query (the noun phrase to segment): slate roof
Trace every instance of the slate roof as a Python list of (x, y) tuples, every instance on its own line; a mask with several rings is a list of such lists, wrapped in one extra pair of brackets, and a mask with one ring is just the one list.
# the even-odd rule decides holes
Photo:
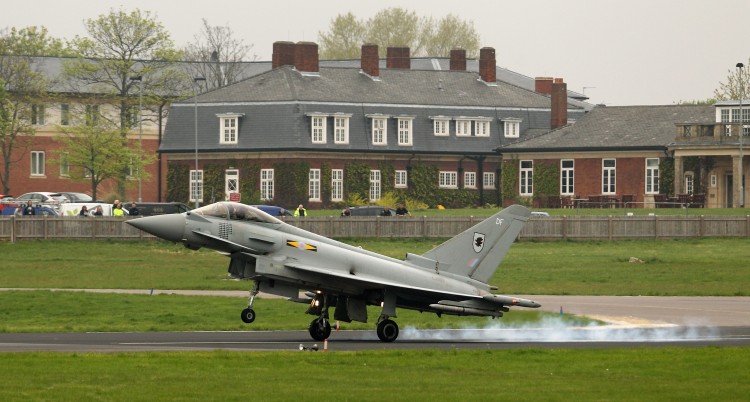
[[(231, 85), (201, 94), (197, 98), (173, 103), (160, 150), (169, 153), (192, 152), (195, 147), (195, 116), (197, 107), (200, 152), (258, 152), (265, 151), (368, 152), (452, 154), (495, 154), (494, 150), (508, 140), (502, 134), (503, 119), (512, 117), (521, 120), (521, 132), (548, 131), (550, 126), (550, 97), (502, 82), (492, 85), (479, 81), (479, 74), (470, 72), (403, 70), (395, 69), (381, 70), (379, 80), (374, 80), (356, 68), (341, 68), (321, 67), (318, 74), (301, 73), (289, 66), (284, 66)], [(312, 144), (310, 132), (310, 113), (349, 114), (349, 144), (333, 144), (329, 120), (327, 144)], [(492, 122), (490, 137), (457, 137), (454, 129), (450, 136), (441, 137), (433, 135), (433, 120), (434, 116), (481, 118)], [(219, 114), (223, 113), (236, 113), (241, 115), (237, 144), (219, 144)], [(370, 116), (375, 114), (390, 115), (387, 145), (372, 145)], [(413, 145), (401, 146), (397, 144), (395, 122), (398, 116), (413, 116)], [(569, 116), (574, 119), (583, 114), (583, 110), (569, 107)]]
[(712, 124), (715, 120), (715, 108), (711, 105), (672, 105), (650, 106), (597, 106), (574, 123), (546, 133), (529, 137), (501, 147), (502, 152), (578, 151), (595, 150), (654, 149), (661, 149), (674, 142), (676, 134), (676, 123), (697, 124)]

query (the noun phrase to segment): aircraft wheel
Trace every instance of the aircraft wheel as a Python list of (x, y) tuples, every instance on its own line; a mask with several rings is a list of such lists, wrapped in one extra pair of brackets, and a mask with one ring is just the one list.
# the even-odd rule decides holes
[(397, 323), (391, 320), (387, 319), (379, 323), (377, 327), (377, 334), (380, 340), (384, 342), (391, 342), (395, 341), (398, 336), (399, 330)]
[(253, 309), (247, 308), (242, 311), (241, 316), (242, 321), (249, 324), (255, 321), (256, 315)]
[(331, 328), (330, 324), (327, 319), (322, 319), (318, 318), (313, 320), (308, 328), (309, 333), (313, 339), (319, 341), (323, 341), (329, 337), (331, 332)]

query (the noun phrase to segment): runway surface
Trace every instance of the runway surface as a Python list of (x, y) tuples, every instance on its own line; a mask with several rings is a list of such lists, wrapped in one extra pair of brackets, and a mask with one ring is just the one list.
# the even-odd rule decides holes
[[(584, 315), (608, 321), (610, 325), (580, 328), (560, 325), (558, 320), (548, 320), (524, 328), (504, 325), (502, 319), (494, 321), (491, 327), (454, 330), (418, 330), (409, 327), (407, 322), (399, 322), (402, 331), (394, 343), (383, 343), (378, 340), (373, 327), (373, 331), (333, 331), (328, 342), (328, 351), (347, 351), (389, 349), (502, 349), (526, 347), (557, 348), (601, 348), (657, 346), (750, 346), (750, 297), (622, 297), (600, 296), (523, 296), (541, 302), (544, 310), (558, 312), (561, 307), (564, 314)], [(211, 350), (263, 351), (324, 349), (324, 343), (311, 340), (306, 330), (294, 331), (184, 332), (108, 333), (0, 333), (0, 351), (8, 352), (19, 351), (117, 352), (138, 351)], [(246, 297), (248, 292), (233, 292), (224, 296)]]

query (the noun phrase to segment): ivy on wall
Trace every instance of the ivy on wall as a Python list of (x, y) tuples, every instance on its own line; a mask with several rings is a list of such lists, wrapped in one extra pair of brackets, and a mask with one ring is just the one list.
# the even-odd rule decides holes
[(660, 176), (659, 181), (659, 190), (660, 194), (664, 194), (670, 196), (674, 195), (674, 158), (665, 158), (660, 161), (659, 168), (659, 172)]
[(273, 201), (275, 205), (287, 206), (290, 208), (299, 204), (305, 204), (309, 198), (309, 178), (310, 164), (306, 162), (287, 162), (285, 163), (278, 163), (273, 165), (274, 171), (274, 197)]
[(369, 200), (370, 178), (370, 169), (369, 165), (361, 163), (352, 163), (346, 165), (344, 169), (344, 198), (354, 197), (358, 197), (364, 200)]
[(517, 159), (511, 159), (502, 161), (501, 181), (500, 185), (501, 189), (501, 196), (504, 204), (508, 200), (515, 202), (519, 197), (517, 190), (518, 186), (519, 162)]
[(533, 168), (533, 177), (534, 195), (542, 197), (557, 195), (559, 194), (559, 164), (554, 163), (535, 161)]
[(170, 163), (167, 170), (166, 187), (166, 202), (178, 202), (189, 203), (189, 175), (190, 167), (187, 165), (174, 163)]

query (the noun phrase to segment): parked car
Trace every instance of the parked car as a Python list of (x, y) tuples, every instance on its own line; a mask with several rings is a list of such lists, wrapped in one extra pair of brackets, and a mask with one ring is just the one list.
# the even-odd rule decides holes
[(90, 202), (94, 202), (93, 198), (87, 194), (78, 192), (59, 192), (70, 202), (85, 203)]
[[(381, 216), (386, 207), (390, 215), (391, 216), (395, 216), (395, 210), (389, 207), (375, 206), (360, 206), (356, 207), (349, 207), (350, 216)], [(343, 209), (340, 216), (346, 216)]]
[(289, 210), (282, 207), (277, 206), (263, 205), (253, 205), (253, 206), (270, 215), (278, 217), (281, 216), (286, 216), (290, 217), (294, 215)]
[(4, 208), (13, 198), (11, 195), (8, 195), (0, 194), (0, 214)]
[[(192, 209), (186, 204), (179, 202), (151, 203), (149, 202), (136, 203), (140, 216), (148, 216), (166, 214), (183, 213)], [(129, 203), (123, 203), (123, 208), (129, 210), (132, 205)]]
[(66, 197), (60, 193), (46, 192), (30, 192), (14, 198), (14, 203), (22, 204), (26, 204), (30, 199), (34, 205), (50, 203), (51, 204), (57, 204), (62, 203), (68, 201)]
[[(59, 216), (59, 213), (54, 208), (47, 206), (34, 206), (35, 216)], [(7, 206), (2, 209), (1, 215), (6, 216), (11, 216), (16, 214), (17, 210), (22, 207), (16, 206)], [(21, 214), (19, 210), (19, 215)]]
[(550, 217), (549, 213), (542, 211), (532, 211), (530, 216), (533, 217), (541, 218), (544, 217)]

